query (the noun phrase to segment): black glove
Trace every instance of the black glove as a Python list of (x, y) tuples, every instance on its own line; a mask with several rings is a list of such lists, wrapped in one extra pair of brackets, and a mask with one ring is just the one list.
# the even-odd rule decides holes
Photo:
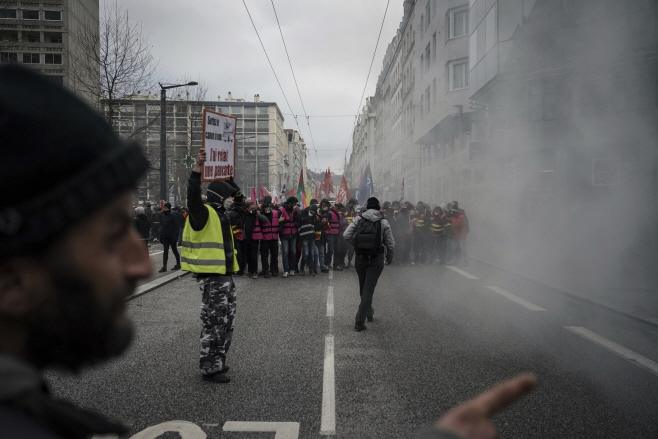
[(235, 190), (239, 192), (241, 189), (235, 182), (235, 181), (232, 176), (225, 182), (232, 186)]

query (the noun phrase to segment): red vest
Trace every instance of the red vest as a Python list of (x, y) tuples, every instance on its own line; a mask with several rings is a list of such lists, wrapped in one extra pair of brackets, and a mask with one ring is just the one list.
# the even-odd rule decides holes
[(329, 222), (331, 229), (326, 233), (330, 234), (335, 235), (339, 234), (339, 216), (335, 211), (331, 210), (328, 212), (330, 213)]
[(272, 222), (268, 221), (263, 224), (263, 238), (261, 239), (268, 241), (273, 240), (277, 240), (278, 238), (279, 216), (279, 212), (276, 210), (272, 210)]
[(293, 215), (289, 215), (287, 211), (283, 205), (279, 210), (283, 218), (283, 226), (282, 235), (293, 235), (297, 233), (297, 229), (293, 219)]
[[(263, 239), (263, 235), (260, 224), (258, 219), (256, 217), (254, 227), (252, 233), (252, 240), (261, 240)], [(246, 234), (243, 230), (238, 240), (243, 241)]]

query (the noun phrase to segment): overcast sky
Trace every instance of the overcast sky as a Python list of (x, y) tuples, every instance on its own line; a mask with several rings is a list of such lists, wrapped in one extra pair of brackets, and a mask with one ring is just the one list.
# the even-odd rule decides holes
[[(160, 77), (167, 82), (186, 77), (199, 78), (208, 85), (208, 100), (225, 99), (229, 90), (234, 97), (253, 101), (254, 94), (260, 94), (261, 101), (276, 102), (284, 115), (286, 128), (298, 129), (257, 37), (242, 0), (106, 0), (100, 4), (117, 1), (120, 7), (129, 12), (131, 22), (141, 22), (144, 33), (149, 35), (153, 55), (159, 61)], [(357, 112), (386, 6), (386, 0), (273, 0), (308, 116), (353, 115)], [(312, 169), (331, 167), (332, 171), (342, 171), (345, 152), (350, 142), (354, 117), (311, 117), (310, 124), (317, 151), (317, 160), (307, 124), (303, 118), (298, 119), (302, 134), (309, 149), (308, 167)], [(278, 29), (271, 0), (245, 0), (294, 114), (304, 114)], [(365, 96), (373, 95), (386, 48), (394, 36), (403, 15), (403, 0), (391, 0)]]

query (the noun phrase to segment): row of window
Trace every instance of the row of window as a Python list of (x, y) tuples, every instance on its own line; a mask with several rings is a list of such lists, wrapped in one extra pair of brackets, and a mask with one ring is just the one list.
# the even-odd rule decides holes
[[(41, 54), (37, 53), (23, 53), (21, 55), (22, 63), (27, 64), (41, 64)], [(43, 54), (44, 58), (43, 64), (63, 64), (62, 54)], [(9, 52), (0, 52), (0, 62), (4, 63), (11, 62), (18, 62), (19, 57), (19, 53)]]
[(50, 21), (62, 21), (62, 10), (43, 10), (21, 9), (21, 10), (13, 8), (12, 9), (6, 8), (8, 9), (0, 9), (0, 19), (16, 19), (20, 18), (24, 20), (41, 20), (41, 12), (43, 12), (43, 20)]

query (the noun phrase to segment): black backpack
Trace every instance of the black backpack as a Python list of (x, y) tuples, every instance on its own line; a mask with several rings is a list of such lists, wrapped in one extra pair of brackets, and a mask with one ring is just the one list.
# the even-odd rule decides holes
[(354, 239), (354, 249), (356, 254), (361, 255), (375, 255), (383, 253), (381, 230), (381, 220), (373, 222), (362, 217), (361, 218), (358, 224)]

